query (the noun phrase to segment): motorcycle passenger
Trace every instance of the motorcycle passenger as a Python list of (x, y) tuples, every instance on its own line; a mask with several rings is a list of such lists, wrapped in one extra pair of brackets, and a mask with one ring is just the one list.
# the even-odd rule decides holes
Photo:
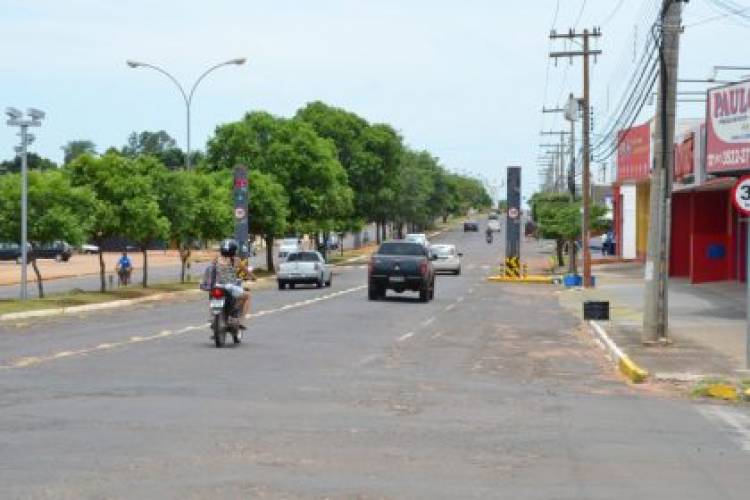
[[(237, 258), (238, 243), (232, 239), (225, 239), (220, 246), (220, 258), (214, 261), (207, 271), (204, 279), (204, 283), (209, 282), (205, 277), (212, 275), (216, 276), (213, 280), (215, 284), (220, 284), (237, 301), (237, 305), (241, 312), (241, 318), (243, 318), (248, 314), (250, 305), (250, 293), (241, 284), (241, 278), (245, 276), (252, 280), (255, 280), (255, 276), (245, 263)], [(244, 325), (240, 324), (240, 328), (245, 329)], [(200, 288), (204, 288), (203, 284)]]
[(129, 283), (132, 270), (132, 262), (128, 256), (126, 251), (123, 251), (121, 256), (116, 265), (116, 270), (121, 283), (125, 285)]

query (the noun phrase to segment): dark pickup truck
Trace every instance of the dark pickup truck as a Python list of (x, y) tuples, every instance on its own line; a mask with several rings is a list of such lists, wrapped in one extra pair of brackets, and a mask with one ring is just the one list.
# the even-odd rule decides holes
[(425, 246), (417, 242), (401, 241), (392, 241), (383, 243), (372, 257), (369, 263), (368, 278), (368, 300), (376, 300), (384, 298), (387, 290), (391, 289), (398, 293), (402, 293), (407, 290), (419, 292), (420, 301), (425, 302), (434, 299), (435, 275), (432, 264), (433, 257)]

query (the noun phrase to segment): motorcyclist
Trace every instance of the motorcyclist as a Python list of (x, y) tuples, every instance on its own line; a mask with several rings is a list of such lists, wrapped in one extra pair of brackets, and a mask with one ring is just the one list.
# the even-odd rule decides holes
[(116, 266), (116, 270), (120, 279), (120, 282), (126, 285), (129, 283), (130, 277), (132, 270), (132, 263), (126, 251), (123, 251), (121, 256), (117, 262)]
[[(249, 313), (250, 303), (250, 292), (241, 285), (243, 278), (256, 280), (251, 268), (247, 266), (246, 261), (237, 259), (238, 243), (233, 239), (225, 239), (220, 246), (220, 257), (214, 260), (205, 273), (201, 289), (207, 289), (216, 284), (220, 284), (237, 301), (237, 305), (241, 312), (241, 319)], [(245, 329), (244, 325), (240, 324), (240, 329)]]
[(493, 233), (492, 229), (488, 227), (486, 230), (486, 237), (487, 243), (492, 243), (493, 237)]

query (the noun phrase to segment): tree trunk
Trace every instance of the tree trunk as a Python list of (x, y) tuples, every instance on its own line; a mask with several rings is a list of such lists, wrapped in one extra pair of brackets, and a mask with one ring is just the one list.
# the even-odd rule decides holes
[(556, 241), (556, 251), (558, 264), (558, 268), (564, 266), (563, 249), (564, 244), (564, 240), (560, 239), (559, 239), (557, 240)]
[(98, 255), (99, 259), (100, 275), (100, 292), (102, 293), (106, 292), (106, 269), (102, 251), (100, 243), (99, 248)]
[(184, 247), (180, 250), (181, 268), (181, 275), (180, 277), (181, 283), (185, 283), (186, 279), (186, 271), (188, 267), (188, 262), (191, 255), (191, 251), (189, 247)]
[(568, 267), (568, 273), (573, 275), (577, 274), (577, 260), (576, 256), (577, 252), (576, 241), (577, 240), (573, 239), (568, 241), (568, 260), (569, 258)]
[(143, 261), (142, 280), (142, 284), (143, 288), (148, 288), (148, 251), (146, 246), (143, 246), (142, 249)]
[(32, 258), (31, 261), (32, 267), (35, 273), (37, 279), (38, 295), (39, 299), (44, 298), (44, 293), (42, 277), (38, 267), (36, 258)]
[(383, 222), (381, 224), (381, 232), (382, 230), (381, 237), (379, 243), (386, 240), (387, 238), (386, 230), (387, 230), (386, 224), (387, 223)]
[(266, 252), (267, 268), (268, 272), (272, 273), (275, 271), (273, 259), (273, 250), (274, 238), (272, 235), (268, 235), (265, 237), (266, 247)]
[(339, 236), (339, 240), (340, 254), (343, 258), (344, 252), (344, 240), (346, 233), (340, 233)]

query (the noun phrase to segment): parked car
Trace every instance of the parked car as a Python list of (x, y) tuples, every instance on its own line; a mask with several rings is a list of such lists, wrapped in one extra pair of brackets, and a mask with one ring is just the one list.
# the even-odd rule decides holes
[(289, 254), (297, 252), (301, 250), (298, 238), (285, 238), (280, 241), (279, 247), (278, 258), (282, 261), (286, 260)]
[(15, 261), (20, 264), (21, 258), (21, 246), (16, 243), (4, 242), (0, 242), (0, 261)]
[(465, 221), (464, 224), (463, 229), (464, 227), (464, 232), (478, 232), (479, 230), (479, 223), (476, 221), (470, 220), (472, 221)]
[(53, 259), (59, 262), (67, 262), (72, 255), (73, 251), (72, 247), (64, 241), (56, 241), (52, 243), (34, 247), (33, 252), (34, 257), (40, 259)]
[(96, 245), (87, 243), (80, 246), (80, 252), (84, 254), (98, 254), (99, 252), (99, 247)]
[(430, 254), (429, 248), (419, 242), (402, 240), (396, 240), (383, 243), (371, 258), (368, 268), (368, 300), (376, 300), (384, 298), (388, 289), (401, 293), (408, 290), (419, 292), (419, 297), (422, 302), (426, 302), (434, 298), (435, 284), (435, 274), (432, 263), (436, 257)]
[(406, 235), (405, 240), (409, 242), (415, 242), (419, 243), (425, 247), (425, 248), (429, 248), (430, 243), (424, 233), (411, 233)]
[(311, 251), (301, 251), (288, 254), (286, 261), (280, 264), (277, 274), (278, 289), (285, 289), (287, 285), (291, 288), (300, 283), (314, 284), (319, 288), (324, 286), (329, 287), (332, 285), (332, 270), (331, 266), (327, 264), (322, 256), (319, 252)]
[(432, 254), (436, 259), (432, 262), (433, 268), (436, 273), (443, 272), (448, 272), (457, 275), (461, 275), (461, 258), (463, 254), (458, 252), (454, 244), (436, 244), (429, 247)]

